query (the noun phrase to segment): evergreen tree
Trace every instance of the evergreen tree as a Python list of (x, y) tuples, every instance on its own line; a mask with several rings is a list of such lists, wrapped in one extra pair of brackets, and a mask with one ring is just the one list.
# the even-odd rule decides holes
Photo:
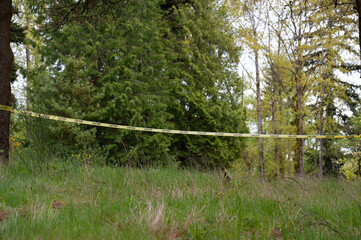
[[(189, 2), (137, 1), (114, 3), (109, 7), (109, 1), (87, 1), (88, 5), (78, 2), (62, 2), (49, 6), (43, 35), (44, 43), (41, 52), (43, 60), (34, 83), (34, 106), (38, 111), (63, 116), (134, 126), (173, 129), (234, 132), (245, 132), (245, 113), (239, 103), (241, 92), (242, 82), (235, 72), (239, 51), (235, 44), (225, 7), (211, 1), (195, 1)], [(100, 146), (112, 162), (141, 166), (147, 164), (165, 164), (179, 160), (183, 165), (194, 164), (203, 167), (226, 167), (232, 161), (240, 157), (242, 139), (229, 138), (186, 136), (178, 136), (99, 128), (94, 128), (63, 123), (57, 123), (48, 127), (52, 139), (80, 149)]]
[[(170, 71), (170, 78), (174, 80), (172, 95), (176, 97), (176, 104), (170, 106), (170, 111), (174, 116), (174, 122), (178, 128), (188, 130), (231, 132), (247, 132), (245, 124), (245, 113), (239, 102), (242, 91), (242, 80), (234, 73), (238, 59), (239, 49), (231, 32), (232, 28), (227, 15), (227, 8), (212, 1), (206, 1), (193, 1), (174, 10), (167, 18), (174, 34), (173, 47), (177, 50), (173, 61), (174, 67)], [(174, 136), (178, 139), (172, 144), (182, 163), (227, 167), (230, 162), (240, 157), (240, 151), (242, 147), (242, 139), (229, 139), (214, 137), (186, 136)]]

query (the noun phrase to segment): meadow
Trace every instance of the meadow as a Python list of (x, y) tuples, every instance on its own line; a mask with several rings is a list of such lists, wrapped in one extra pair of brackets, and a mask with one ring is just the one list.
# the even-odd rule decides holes
[(0, 239), (361, 239), (361, 181), (347, 182), (343, 180), (332, 179), (302, 178), (288, 177), (283, 180), (273, 180), (262, 183), (256, 178), (233, 174), (231, 183), (225, 181), (222, 172), (214, 171), (203, 172), (176, 168), (157, 168), (147, 167), (140, 169), (125, 167), (113, 167), (83, 163), (70, 163), (65, 161), (53, 160), (36, 168), (28, 162), (14, 160), (0, 167)]

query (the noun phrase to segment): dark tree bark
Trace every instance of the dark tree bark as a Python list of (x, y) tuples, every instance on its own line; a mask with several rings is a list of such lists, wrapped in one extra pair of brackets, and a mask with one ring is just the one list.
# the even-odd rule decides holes
[[(0, 0), (0, 105), (10, 106), (11, 96), (11, 89), (10, 82), (11, 68), (14, 59), (12, 51), (10, 47), (10, 28), (12, 13), (12, 0)], [(0, 162), (7, 162), (9, 159), (9, 136), (10, 116), (10, 112), (2, 111), (0, 109)]]

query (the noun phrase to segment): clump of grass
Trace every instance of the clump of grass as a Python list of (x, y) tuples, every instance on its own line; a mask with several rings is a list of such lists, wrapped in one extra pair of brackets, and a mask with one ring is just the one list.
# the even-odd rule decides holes
[(114, 167), (84, 164), (73, 164), (67, 161), (53, 160), (46, 163), (40, 174), (37, 167), (33, 170), (16, 162), (0, 167), (0, 239), (222, 239), (359, 239), (361, 234), (361, 182), (346, 182), (334, 179), (316, 179), (312, 178), (276, 180), (271, 182), (261, 183), (256, 179), (234, 175), (231, 183), (225, 181), (219, 172), (201, 172), (190, 170), (145, 168), (140, 170), (127, 167), (118, 168)]

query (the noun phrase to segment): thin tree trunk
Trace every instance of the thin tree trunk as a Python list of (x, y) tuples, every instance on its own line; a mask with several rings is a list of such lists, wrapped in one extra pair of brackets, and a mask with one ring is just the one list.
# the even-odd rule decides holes
[[(277, 122), (277, 134), (282, 134), (281, 126), (282, 126), (283, 107), (282, 90), (282, 81), (280, 75), (280, 71), (279, 64), (278, 62), (278, 66), (275, 71), (277, 84), (276, 83), (278, 94), (278, 104), (279, 118)], [(285, 158), (280, 148), (281, 144), (281, 139), (276, 139), (275, 145), (276, 144), (277, 145), (279, 157), (277, 158), (279, 161), (279, 172), (281, 179), (284, 179), (285, 175)], [(280, 53), (281, 45), (281, 41), (279, 38), (278, 43), (278, 56)]]
[[(13, 63), (13, 55), (12, 51), (10, 47), (10, 28), (12, 13), (12, 0), (0, 0), (0, 105), (10, 106), (11, 96), (11, 92), (10, 77), (11, 67)], [(0, 109), (0, 162), (7, 162), (9, 159), (9, 142), (10, 112), (2, 111)]]
[[(275, 97), (278, 98), (272, 102), (272, 120), (273, 130), (274, 134), (281, 134), (281, 130), (280, 130), (282, 122), (282, 96), (281, 81), (279, 71), (279, 67), (274, 68), (274, 63), (271, 63), (271, 70), (273, 74), (274, 80), (273, 78), (275, 89), (275, 94), (279, 94)], [(281, 152), (280, 151), (281, 142), (279, 138), (276, 138), (275, 141), (274, 153), (275, 171), (275, 175), (276, 179), (280, 174), (281, 178), (284, 178), (284, 160)], [(277, 109), (279, 112), (279, 118), (277, 118)]]
[[(26, 109), (27, 111), (31, 111), (31, 102), (30, 98), (31, 92), (30, 70), (31, 70), (31, 55), (30, 46), (29, 44), (25, 44), (26, 56)], [(29, 35), (32, 21), (29, 8), (28, 1), (25, 1), (24, 5), (25, 9), (26, 23), (26, 29)], [(26, 131), (28, 138), (30, 135), (30, 129), (31, 128), (27, 127)]]
[[(26, 110), (29, 111), (31, 110), (30, 103), (30, 82), (29, 75), (31, 67), (30, 52), (30, 48), (29, 44), (25, 44), (26, 56), (26, 71), (27, 75), (26, 86)], [(26, 16), (26, 27), (27, 31), (29, 31), (31, 22), (30, 16)]]
[(357, 144), (358, 146), (356, 148), (359, 153), (358, 164), (358, 175), (361, 176), (361, 141)]
[[(290, 162), (290, 154), (288, 154), (286, 158), (287, 173), (289, 177), (291, 175)], [(290, 140), (289, 139), (287, 145), (289, 150), (291, 147)]]
[[(302, 73), (301, 71), (302, 67), (301, 63), (297, 60), (296, 67), (296, 85), (297, 105), (297, 109), (296, 113), (297, 117), (296, 116), (297, 128), (297, 132), (299, 135), (303, 135), (303, 121), (302, 100), (303, 96), (302, 91), (302, 83), (301, 85), (302, 77)], [(304, 175), (303, 154), (303, 146), (304, 142), (302, 138), (300, 138), (296, 140), (297, 144), (297, 153), (298, 159), (296, 159), (297, 163), (296, 168), (296, 173), (300, 175), (302, 178), (305, 174)]]
[[(255, 49), (255, 58), (256, 78), (257, 98), (257, 106), (258, 126), (258, 133), (262, 135), (262, 118), (261, 99), (260, 81), (259, 64), (259, 58), (258, 51), (259, 50)], [(263, 142), (263, 138), (258, 138), (259, 150), (259, 160), (260, 176), (260, 180), (263, 181), (265, 180), (264, 161)]]
[[(279, 174), (278, 171), (278, 156), (279, 148), (278, 141), (276, 141), (280, 139), (275, 138), (274, 154), (275, 172), (275, 173), (274, 177), (277, 178)], [(273, 101), (272, 104), (272, 122), (273, 130), (274, 134), (278, 134), (277, 128), (276, 125), (276, 109), (275, 102), (277, 101)]]
[(323, 145), (324, 151), (324, 153), (326, 157), (325, 162), (324, 160), (325, 164), (323, 170), (323, 174), (326, 176), (330, 176), (331, 171), (332, 169), (332, 165), (330, 166), (328, 165), (327, 156), (329, 156), (330, 145), (329, 141), (326, 140), (328, 139), (325, 139), (323, 144), (324, 146)]
[[(294, 170), (295, 174), (299, 175), (300, 171), (300, 166), (299, 162), (300, 156), (300, 144), (299, 139), (295, 139), (294, 150), (293, 148), (294, 154)], [(300, 132), (299, 131), (299, 117), (297, 113), (297, 107), (295, 107), (295, 109), (296, 117), (295, 115), (296, 133)]]
[(320, 142), (319, 158), (319, 177), (321, 178), (323, 175), (323, 165), (322, 167), (323, 159), (323, 139), (320, 139), (319, 143)]
[(318, 158), (318, 154), (319, 156), (318, 151), (319, 139), (316, 139), (315, 142), (315, 152), (314, 167), (314, 176), (317, 176)]
[[(323, 164), (322, 166), (323, 160), (323, 139), (319, 139), (320, 146), (319, 155), (319, 177), (322, 177), (323, 175)], [(323, 135), (324, 119), (323, 107), (322, 105), (321, 113), (320, 118), (321, 116), (320, 123), (320, 135)], [(322, 99), (321, 104), (323, 104), (323, 96)]]

